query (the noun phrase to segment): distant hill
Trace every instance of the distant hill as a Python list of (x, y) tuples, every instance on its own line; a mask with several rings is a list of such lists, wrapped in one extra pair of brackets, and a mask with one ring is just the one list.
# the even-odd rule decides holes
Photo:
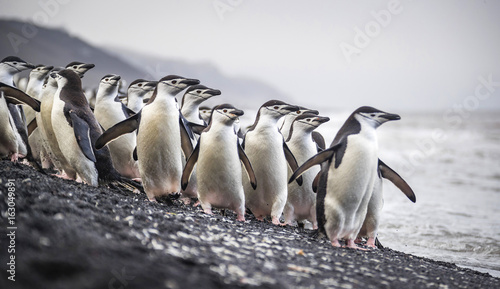
[[(223, 95), (215, 97), (208, 105), (214, 105), (219, 103), (228, 102), (242, 108), (250, 107), (255, 108), (270, 99), (289, 100), (285, 95), (266, 83), (248, 78), (230, 77), (222, 74), (217, 68), (215, 64), (207, 63), (188, 63), (180, 59), (161, 59), (125, 49), (111, 48), (104, 49), (93, 46), (61, 29), (55, 29), (39, 27), (31, 38), (24, 36), (22, 28), (26, 23), (14, 20), (8, 20), (0, 19), (0, 59), (10, 55), (14, 55), (34, 64), (41, 64), (57, 66), (63, 66), (72, 61), (79, 61), (87, 63), (93, 63), (97, 66), (87, 73), (83, 81), (84, 87), (97, 87), (98, 83), (103, 76), (110, 73), (119, 74), (128, 84), (139, 77), (151, 80), (157, 80), (168, 74), (175, 74), (199, 79), (203, 85), (222, 90)], [(17, 38), (20, 42), (12, 46), (12, 39)]]

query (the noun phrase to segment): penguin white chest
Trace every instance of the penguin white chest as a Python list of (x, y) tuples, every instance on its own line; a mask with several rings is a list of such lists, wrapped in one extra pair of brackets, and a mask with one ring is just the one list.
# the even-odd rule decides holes
[(182, 155), (180, 135), (179, 116), (178, 110), (169, 103), (161, 99), (156, 99), (153, 103), (144, 107), (142, 112), (137, 139), (137, 150), (139, 169), (146, 191), (151, 200), (150, 194), (156, 196), (180, 191), (180, 182), (182, 171)]
[(328, 174), (327, 189), (325, 200), (325, 227), (328, 234), (336, 235), (336, 238), (355, 238), (361, 227), (366, 214), (368, 203), (372, 193), (375, 181), (377, 177), (378, 147), (374, 130), (362, 131), (358, 134), (350, 135), (347, 140), (347, 146), (342, 156), (336, 155), (331, 162)]
[(69, 164), (85, 182), (91, 185), (97, 186), (98, 180), (97, 170), (93, 161), (89, 160), (82, 151), (76, 139), (74, 129), (68, 122), (64, 113), (65, 102), (60, 99), (58, 90), (54, 97), (54, 101), (52, 109), (51, 119), (53, 124), (58, 124), (56, 129), (54, 129), (54, 134), (62, 154), (65, 159)]
[(266, 130), (256, 130), (248, 133), (245, 142), (245, 151), (253, 167), (258, 184), (255, 191), (251, 186), (247, 178), (243, 178), (244, 187), (247, 206), (254, 214), (257, 218), (270, 215), (276, 220), (280, 217), (285, 205), (288, 193), (287, 188), (287, 179), (288, 167), (284, 153), (283, 146), (283, 137), (276, 128)]
[(204, 133), (200, 139), (200, 148), (198, 162), (196, 169), (199, 195), (202, 202), (208, 202), (217, 207), (224, 207), (233, 209), (244, 201), (242, 181), (242, 170), (237, 149), (237, 140), (236, 135), (231, 131), (231, 127), (225, 133), (217, 132), (213, 132)]

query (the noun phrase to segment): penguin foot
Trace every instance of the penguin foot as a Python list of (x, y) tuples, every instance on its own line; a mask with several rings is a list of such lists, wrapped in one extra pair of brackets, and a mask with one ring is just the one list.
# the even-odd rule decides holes
[(278, 217), (274, 216), (273, 218), (272, 216), (272, 223), (275, 225), (286, 226), (286, 223), (281, 223)]
[(204, 213), (205, 213), (209, 215), (213, 215), (213, 213), (211, 209), (212, 208), (205, 208), (203, 209)]
[(56, 174), (52, 174), (52, 176), (55, 176), (62, 179), (70, 180), (74, 180), (74, 179), (67, 175), (65, 171), (61, 171), (63, 172)]
[(338, 240), (335, 239), (334, 241), (331, 241), (332, 246), (335, 247), (341, 247), (341, 246)]
[(157, 203), (157, 201), (155, 197), (153, 196), (154, 197), (149, 197), (148, 195), (148, 200), (153, 203)]
[(245, 216), (242, 214), (238, 214), (237, 217), (236, 221), (237, 220), (238, 221), (245, 222)]
[(13, 153), (11, 156), (11, 161), (13, 162), (17, 162), (20, 156), (19, 153)]
[(185, 205), (190, 205), (191, 201), (192, 200), (188, 197), (183, 197), (185, 198), (181, 198), (181, 200), (184, 204)]
[(360, 237), (357, 237), (354, 241), (355, 244), (361, 244), (363, 241), (364, 240)]
[(364, 251), (369, 251), (369, 249), (367, 249), (357, 246), (353, 239), (347, 239), (346, 243), (347, 242), (346, 246), (344, 246), (344, 248), (348, 248), (353, 249)]
[(377, 247), (375, 243), (375, 238), (371, 237), (369, 238), (368, 239), (365, 245), (366, 246), (370, 248), (376, 249)]
[(137, 178), (132, 178), (132, 180), (137, 182), (142, 183), (142, 179), (139, 177)]

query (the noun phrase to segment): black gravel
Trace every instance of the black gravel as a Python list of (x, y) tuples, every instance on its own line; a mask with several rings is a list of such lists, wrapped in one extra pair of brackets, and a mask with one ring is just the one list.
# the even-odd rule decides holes
[[(341, 248), (333, 248), (325, 237), (315, 237), (313, 232), (294, 227), (277, 227), (268, 222), (260, 222), (249, 214), (245, 223), (237, 222), (232, 212), (224, 216), (219, 210), (212, 216), (204, 214), (201, 209), (186, 205), (177, 200), (167, 199), (158, 203), (150, 203), (144, 195), (107, 187), (96, 188), (42, 174), (27, 166), (0, 160), (0, 207), (2, 216), (0, 227), (0, 288), (245, 288), (249, 287), (272, 288), (500, 288), (500, 279), (473, 270), (461, 268), (451, 263), (439, 262), (398, 252), (387, 248), (365, 252)], [(8, 246), (10, 242), (7, 236), (7, 179), (15, 179), (15, 226), (15, 283), (7, 279)]]

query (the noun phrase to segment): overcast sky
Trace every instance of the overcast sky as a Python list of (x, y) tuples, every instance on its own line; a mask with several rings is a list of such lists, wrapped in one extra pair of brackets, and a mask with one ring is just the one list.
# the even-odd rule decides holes
[[(352, 108), (362, 105), (371, 105), (384, 110), (398, 110), (409, 109), (446, 111), (455, 104), (463, 104), (470, 109), (483, 108), (500, 108), (500, 86), (490, 82), (500, 82), (500, 1), (485, 0), (439, 1), (408, 0), (394, 1), (346, 1), (275, 1), (253, 0), (144, 1), (105, 1), (43, 0), (35, 1), (15, 0), (2, 3), (0, 17), (28, 20), (44, 26), (63, 27), (72, 34), (99, 46), (119, 46), (168, 58), (183, 59), (192, 62), (210, 62), (219, 67), (225, 74), (247, 76), (269, 82), (302, 105), (321, 109), (322, 106)], [(477, 87), (483, 85), (485, 97), (474, 96)]]

